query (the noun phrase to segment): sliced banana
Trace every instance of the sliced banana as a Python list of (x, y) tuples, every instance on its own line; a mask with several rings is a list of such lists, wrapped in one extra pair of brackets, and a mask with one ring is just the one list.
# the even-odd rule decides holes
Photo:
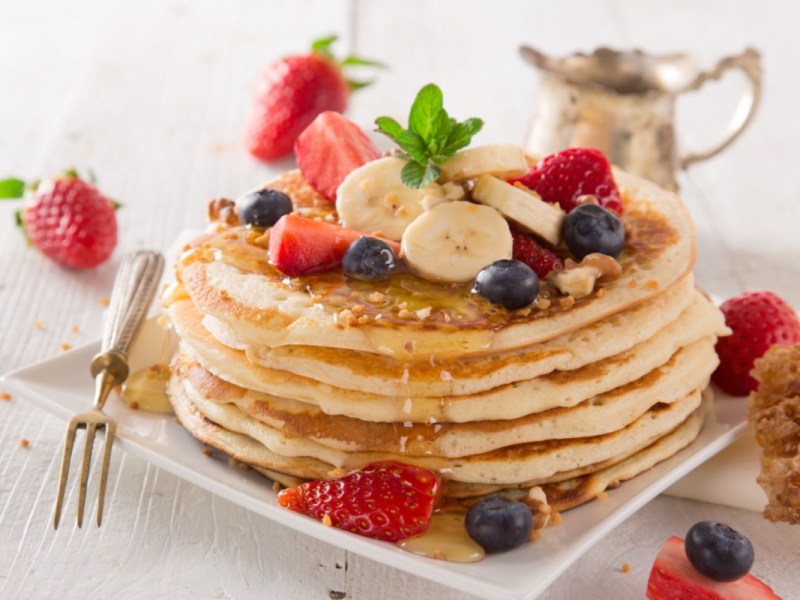
[(545, 202), (536, 196), (491, 175), (485, 175), (478, 178), (472, 193), (473, 199), (496, 209), (501, 213), (527, 230), (540, 236), (552, 244), (557, 245), (560, 239), (562, 224), (566, 214), (558, 205)]
[(401, 180), (401, 172), (407, 161), (394, 157), (384, 157), (367, 163), (348, 174), (337, 190), (336, 208), (342, 224), (346, 227), (372, 234), (377, 233), (386, 238), (399, 241), (408, 225), (424, 211), (421, 202), (426, 195), (426, 191), (405, 186)]
[(451, 201), (439, 204), (426, 211), (410, 224), (403, 235), (401, 243), (401, 255), (416, 274), (426, 279), (445, 282), (468, 282), (474, 279), (480, 270), (497, 260), (512, 258), (512, 238), (506, 220), (493, 208), (464, 201)]
[(457, 152), (454, 157), (446, 162), (443, 166), (440, 181), (462, 181), (475, 178), (481, 175), (489, 174), (506, 179), (523, 175), (528, 172), (529, 168), (523, 149), (515, 145), (507, 144), (481, 146)]

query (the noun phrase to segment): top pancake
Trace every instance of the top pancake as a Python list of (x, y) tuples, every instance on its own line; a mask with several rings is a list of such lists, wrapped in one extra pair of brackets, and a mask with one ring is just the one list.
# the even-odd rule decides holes
[[(191, 243), (176, 265), (177, 277), (199, 311), (229, 324), (242, 343), (257, 346), (307, 345), (341, 348), (408, 358), (459, 356), (496, 352), (539, 343), (578, 329), (661, 294), (685, 276), (693, 266), (695, 253), (694, 232), (690, 217), (678, 197), (646, 181), (616, 170), (615, 177), (623, 197), (626, 220), (632, 232), (619, 259), (623, 269), (622, 277), (602, 285), (567, 309), (554, 300), (547, 309), (529, 308), (509, 312), (470, 292), (470, 285), (446, 285), (425, 281), (404, 272), (380, 282), (362, 282), (346, 279), (341, 271), (290, 278), (270, 265), (265, 248), (266, 238), (259, 231), (238, 227), (207, 234)], [(333, 208), (308, 186), (297, 171), (290, 172), (267, 185), (288, 192), (299, 212), (334, 220)]]

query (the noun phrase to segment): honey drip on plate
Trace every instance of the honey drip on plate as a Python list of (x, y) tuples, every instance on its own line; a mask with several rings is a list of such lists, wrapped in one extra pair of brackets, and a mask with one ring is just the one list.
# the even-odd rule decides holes
[(131, 375), (122, 386), (121, 397), (129, 408), (157, 413), (172, 413), (172, 408), (165, 389), (170, 376), (170, 369), (165, 364), (157, 364), (136, 372)]
[(426, 531), (419, 535), (399, 541), (396, 545), (405, 550), (420, 555), (440, 560), (463, 563), (470, 563), (480, 561), (485, 555), (484, 550), (468, 536), (465, 525), (465, 512), (448, 512), (434, 513)]

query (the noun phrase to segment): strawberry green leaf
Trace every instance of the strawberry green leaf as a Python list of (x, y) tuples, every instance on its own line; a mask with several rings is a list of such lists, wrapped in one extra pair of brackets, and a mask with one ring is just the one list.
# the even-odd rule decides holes
[(9, 179), (0, 180), (0, 199), (6, 199), (21, 198), (24, 194), (26, 185), (24, 181), (16, 178), (7, 178)]
[(331, 49), (332, 44), (338, 39), (338, 35), (330, 35), (314, 40), (312, 43), (312, 53), (321, 55), (330, 60), (334, 61), (335, 59)]
[(363, 81), (349, 79), (346, 80), (349, 90), (352, 92), (354, 92), (367, 87), (373, 84), (375, 80), (374, 79)]
[(352, 55), (347, 57), (339, 63), (341, 67), (350, 66), (365, 66), (383, 68), (387, 68), (386, 64), (381, 62)]
[(408, 162), (403, 168), (401, 172), (401, 179), (404, 185), (414, 188), (422, 188), (431, 183), (437, 180), (441, 173), (440, 169), (434, 165), (426, 165), (415, 162)]

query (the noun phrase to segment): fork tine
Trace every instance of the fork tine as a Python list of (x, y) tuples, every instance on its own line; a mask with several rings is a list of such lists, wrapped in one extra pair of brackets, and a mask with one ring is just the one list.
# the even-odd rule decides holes
[(64, 499), (66, 484), (68, 477), (72, 451), (76, 435), (77, 425), (76, 421), (70, 421), (67, 430), (59, 479), (59, 484), (56, 502), (54, 520), (54, 529), (58, 529)]
[(105, 436), (103, 448), (103, 454), (98, 494), (97, 515), (97, 526), (100, 527), (102, 521), (105, 493), (109, 466), (112, 446), (114, 441), (116, 426), (116, 422), (108, 422), (105, 427)]
[(88, 423), (86, 427), (86, 434), (80, 480), (79, 497), (78, 511), (77, 520), (79, 529), (82, 525), (85, 506), (85, 502), (93, 445), (97, 427), (96, 423)]

